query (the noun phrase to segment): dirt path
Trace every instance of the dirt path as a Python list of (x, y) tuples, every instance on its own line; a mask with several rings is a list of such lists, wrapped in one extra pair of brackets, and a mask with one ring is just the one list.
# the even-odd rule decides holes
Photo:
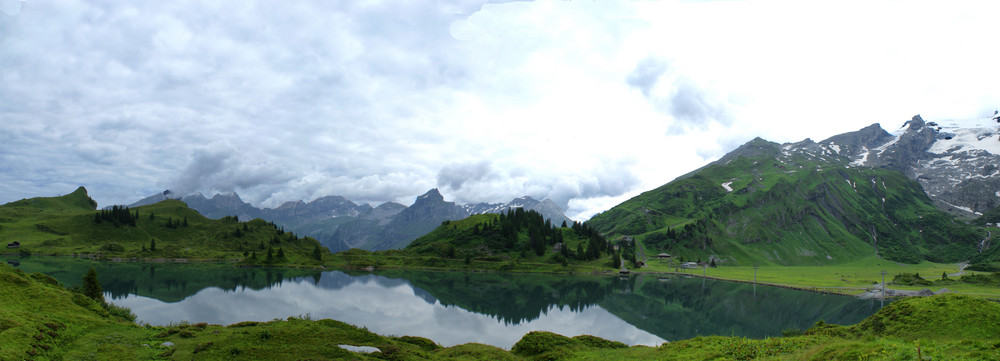
[(959, 272), (947, 274), (947, 276), (952, 277), (959, 277), (965, 274), (964, 269), (969, 266), (968, 262), (963, 262), (958, 264), (959, 268)]

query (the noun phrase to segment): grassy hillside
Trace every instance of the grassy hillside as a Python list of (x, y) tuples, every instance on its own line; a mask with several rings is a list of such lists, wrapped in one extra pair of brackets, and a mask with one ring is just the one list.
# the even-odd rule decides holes
[(868, 168), (854, 168), (801, 155), (791, 155), (780, 159), (772, 156), (781, 152), (779, 145), (760, 140), (755, 145), (754, 157), (737, 156), (724, 159), (687, 176), (637, 196), (589, 220), (587, 224), (610, 237), (621, 235), (634, 235), (652, 253), (665, 252), (688, 259), (716, 257), (730, 264), (820, 265), (854, 260), (875, 254), (887, 259), (908, 263), (921, 261), (952, 262), (972, 258), (978, 251), (978, 244), (986, 235), (986, 231), (963, 223), (936, 209), (918, 184), (898, 172)]
[[(277, 227), (273, 224), (259, 219), (243, 222), (229, 216), (215, 221), (202, 216), (179, 201), (171, 200), (132, 209), (96, 210), (96, 204), (82, 187), (70, 194), (59, 197), (42, 197), (23, 200), (0, 206), (0, 241), (7, 243), (20, 242), (20, 249), (4, 248), (8, 253), (67, 255), (76, 255), (105, 259), (185, 259), (238, 261), (249, 264), (293, 264), (318, 266), (323, 263), (315, 258), (315, 252), (327, 253), (315, 239), (298, 237)], [(279, 251), (285, 257), (278, 257)]]
[[(262, 359), (449, 360), (594, 360), (627, 359), (688, 360), (832, 360), (999, 359), (1000, 345), (994, 337), (1000, 332), (1000, 304), (962, 296), (947, 295), (897, 301), (854, 326), (838, 326), (820, 322), (802, 334), (757, 340), (737, 337), (699, 337), (667, 343), (659, 347), (632, 347), (591, 336), (568, 337), (546, 332), (529, 332), (509, 351), (481, 344), (467, 344), (444, 348), (427, 339), (409, 336), (388, 337), (369, 332), (365, 329), (332, 320), (313, 321), (303, 317), (267, 322), (245, 322), (227, 326), (183, 323), (166, 327), (140, 326), (114, 316), (97, 303), (80, 294), (68, 291), (47, 275), (25, 273), (0, 264), (0, 298), (3, 311), (0, 315), (0, 360), (40, 359), (137, 360), (197, 359), (202, 360)], [(349, 351), (337, 345), (367, 346), (379, 351), (367, 353)]]

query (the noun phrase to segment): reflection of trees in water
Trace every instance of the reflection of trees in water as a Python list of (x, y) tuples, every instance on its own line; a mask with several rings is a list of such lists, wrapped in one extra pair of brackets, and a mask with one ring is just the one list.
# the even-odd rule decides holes
[(175, 265), (171, 264), (155, 265), (146, 264), (135, 270), (117, 271), (105, 277), (98, 269), (105, 291), (111, 294), (114, 299), (133, 294), (154, 298), (167, 302), (179, 301), (206, 288), (213, 287), (228, 291), (234, 291), (248, 289), (259, 290), (281, 285), (286, 279), (304, 276), (311, 276), (316, 284), (321, 272), (276, 268), (239, 268), (223, 265)]
[(606, 277), (569, 276), (547, 275), (521, 275), (442, 272), (408, 272), (384, 274), (389, 277), (400, 277), (409, 281), (414, 287), (422, 289), (435, 297), (442, 305), (459, 307), (473, 312), (493, 316), (506, 324), (517, 324), (537, 319), (543, 313), (553, 307), (566, 308), (573, 311), (580, 311), (595, 304), (608, 295), (616, 291), (615, 279)]
[(230, 265), (218, 264), (162, 264), (119, 262), (100, 262), (62, 257), (32, 257), (22, 259), (22, 269), (30, 273), (36, 269), (52, 276), (67, 286), (80, 285), (82, 277), (91, 266), (98, 271), (99, 280), (105, 292), (110, 294), (112, 299), (120, 298), (133, 294), (157, 299), (166, 302), (174, 302), (182, 300), (206, 288), (214, 287), (229, 291), (234, 291), (247, 288), (257, 290), (269, 288), (280, 284), (287, 278), (306, 276), (312, 276), (315, 284), (321, 272), (310, 270), (271, 268), (237, 268)]
[(781, 335), (782, 331), (792, 328), (805, 329), (812, 326), (818, 320), (840, 324), (854, 324), (877, 311), (879, 305), (847, 296), (835, 296), (771, 287), (758, 287), (754, 293), (754, 285), (699, 279), (687, 279), (680, 277), (661, 279), (649, 277), (639, 282), (636, 291), (630, 294), (617, 294), (604, 300), (600, 305), (632, 324), (668, 340), (686, 339), (701, 335), (732, 335), (758, 338)]

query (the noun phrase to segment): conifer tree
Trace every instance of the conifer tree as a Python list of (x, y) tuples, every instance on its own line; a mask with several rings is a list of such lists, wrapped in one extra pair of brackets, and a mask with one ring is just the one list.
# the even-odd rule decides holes
[(92, 266), (83, 277), (83, 293), (85, 296), (101, 303), (105, 302), (102, 288), (98, 279), (97, 272)]
[(315, 260), (319, 261), (323, 261), (322, 256), (322, 252), (319, 245), (316, 245), (313, 251), (312, 256)]

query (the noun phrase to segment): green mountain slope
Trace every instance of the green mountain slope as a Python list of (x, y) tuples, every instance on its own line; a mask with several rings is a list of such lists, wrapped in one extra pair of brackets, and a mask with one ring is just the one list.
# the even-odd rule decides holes
[[(42, 197), (22, 200), (0, 206), (0, 240), (6, 243), (20, 242), (19, 249), (5, 248), (7, 253), (74, 255), (102, 258), (176, 259), (208, 259), (242, 261), (253, 264), (276, 264), (291, 263), (309, 265), (320, 265), (314, 254), (318, 248), (321, 254), (326, 253), (315, 239), (298, 237), (277, 227), (273, 224), (259, 219), (243, 222), (233, 217), (212, 220), (187, 207), (183, 202), (169, 199), (155, 204), (130, 209), (117, 207), (113, 210), (95, 210), (96, 204), (82, 187), (71, 194), (59, 197)], [(278, 257), (279, 250), (285, 257)], [(267, 255), (270, 251), (270, 263)]]
[(873, 168), (848, 167), (846, 157), (816, 157), (806, 153), (788, 153), (779, 145), (758, 138), (712, 164), (660, 187), (644, 193), (592, 218), (587, 224), (610, 237), (625, 235), (635, 236), (652, 252), (664, 251), (690, 260), (714, 258), (737, 264), (759, 263), (789, 265), (825, 264), (850, 260), (875, 253), (884, 258), (901, 262), (914, 263), (924, 259), (941, 262), (969, 259), (978, 251), (977, 245), (986, 232), (957, 221), (937, 209), (918, 184), (898, 172)]

